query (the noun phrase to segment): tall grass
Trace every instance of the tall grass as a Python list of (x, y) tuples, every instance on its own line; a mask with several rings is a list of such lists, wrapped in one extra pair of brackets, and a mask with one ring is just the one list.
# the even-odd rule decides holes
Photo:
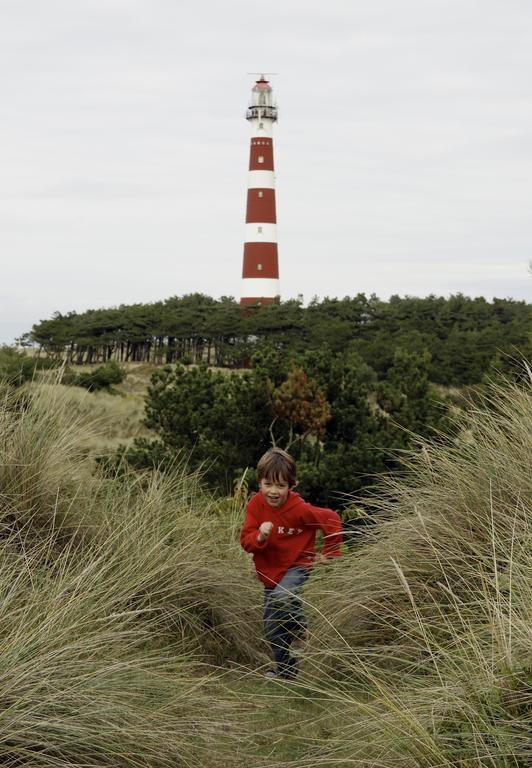
[(78, 526), (80, 509), (91, 492), (90, 467), (86, 462), (82, 443), (90, 428), (70, 412), (59, 390), (51, 390), (53, 395), (40, 389), (31, 394), (6, 388), (0, 391), (0, 521), (5, 530), (27, 528), (29, 535), (35, 536), (42, 532), (47, 536), (49, 531), (64, 524)]
[(210, 697), (208, 679), (201, 676), (187, 655), (166, 644), (156, 648), (153, 641), (154, 630), (138, 622), (141, 608), (119, 606), (96, 551), (85, 551), (83, 559), (74, 550), (55, 557), (53, 563), (45, 562), (41, 545), (36, 551), (26, 550), (6, 558), (0, 575), (3, 595), (1, 629), (0, 684), (0, 761), (2, 765), (54, 766), (174, 766), (196, 764), (210, 764), (209, 755), (214, 740), (218, 750), (225, 748), (219, 722), (236, 722), (234, 704)]
[(422, 621), (436, 631), (446, 632), (442, 617), (460, 605), (462, 618), (477, 616), (477, 605), (470, 603), (471, 594), (485, 594), (487, 598), (508, 587), (529, 551), (531, 488), (530, 458), (532, 415), (530, 391), (510, 386), (492, 393), (482, 406), (465, 414), (453, 445), (425, 444), (422, 450), (405, 459), (406, 471), (403, 476), (384, 479), (379, 492), (370, 501), (383, 520), (371, 530), (364, 529), (364, 546), (356, 548), (326, 580), (320, 590), (319, 579), (309, 600), (318, 603), (324, 614), (335, 619), (319, 628), (321, 636), (334, 646), (339, 632), (348, 646), (363, 654), (367, 644), (369, 657), (380, 645), (379, 658), (389, 662), (403, 658), (408, 666), (416, 663), (416, 648), (425, 657), (422, 643), (404, 635), (403, 624)]
[(0, 629), (0, 764), (15, 766), (179, 766), (235, 764), (235, 744), (241, 730), (239, 702), (213, 688), (213, 663), (221, 664), (228, 655), (248, 661), (260, 658), (259, 632), (249, 632), (258, 615), (251, 600), (242, 599), (248, 563), (242, 557), (229, 562), (221, 544), (225, 534), (210, 499), (199, 489), (198, 478), (176, 470), (175, 476), (122, 476), (114, 478), (93, 475), (83, 455), (87, 425), (63, 406), (61, 390), (39, 390), (15, 397), (5, 395), (0, 415), (0, 593), (2, 597)]
[[(372, 501), (381, 520), (349, 554), (314, 574), (305, 591), (312, 633), (311, 645), (296, 683), (261, 683), (255, 672), (265, 659), (260, 639), (259, 592), (247, 557), (237, 545), (242, 503), (219, 502), (204, 492), (199, 478), (178, 465), (173, 475), (139, 474), (98, 475), (86, 457), (86, 439), (93, 428), (87, 414), (68, 407), (63, 387), (35, 387), (16, 399), (5, 395), (0, 413), (0, 766), (77, 766), (195, 766), (331, 768), (452, 768), (523, 768), (530, 765), (532, 553), (530, 544), (532, 399), (529, 389), (510, 386), (493, 390), (482, 405), (466, 413), (453, 445), (429, 444), (407, 460), (404, 477), (389, 479)], [(237, 661), (236, 671), (223, 672), (228, 661)]]
[[(69, 419), (76, 418), (84, 435), (82, 445), (86, 453), (93, 455), (112, 452), (122, 444), (128, 444), (136, 437), (150, 435), (149, 431), (143, 426), (144, 408), (144, 401), (142, 393), (130, 392), (124, 393), (121, 388), (115, 392), (99, 391), (94, 392), (75, 386), (66, 386), (55, 382), (50, 374), (45, 381), (39, 380), (26, 385), (34, 397), (39, 396), (43, 401), (60, 400), (64, 409), (69, 415)], [(53, 371), (56, 380), (58, 373)]]
[(306, 597), (315, 606), (313, 648), (303, 683), (313, 688), (315, 696), (324, 697), (335, 716), (327, 739), (318, 739), (300, 765), (421, 766), (526, 766), (532, 758), (530, 734), (532, 703), (532, 553), (530, 533), (531, 494), (532, 398), (529, 389), (510, 386), (494, 389), (481, 406), (466, 415), (453, 446), (426, 445), (421, 453), (411, 456), (405, 477), (388, 481), (373, 502), (383, 518), (369, 536), (369, 542), (313, 582)]
[(197, 476), (177, 471), (169, 476), (154, 473), (117, 479), (115, 483), (104, 483), (89, 517), (94, 520), (101, 516), (96, 538), (102, 557), (102, 569), (111, 569), (109, 580), (120, 604), (133, 604), (142, 611), (142, 621), (174, 638), (183, 637), (194, 646), (195, 657), (221, 665), (229, 657), (235, 661), (256, 663), (260, 659), (261, 649), (259, 617), (255, 588), (249, 576), (247, 559), (230, 542), (231, 533), (216, 512), (217, 504), (200, 486)]

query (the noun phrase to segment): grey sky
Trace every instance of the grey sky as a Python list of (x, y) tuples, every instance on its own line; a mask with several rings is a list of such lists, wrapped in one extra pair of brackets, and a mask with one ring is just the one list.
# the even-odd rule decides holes
[(271, 0), (261, 5), (239, 0), (45, 0), (0, 0), (0, 341), (7, 342), (53, 312), (156, 300), (197, 290), (214, 296), (239, 295), (250, 131), (244, 117), (253, 79), (247, 71), (278, 71), (272, 82), (281, 114), (274, 136), (282, 297), (342, 296), (363, 291), (383, 296), (464, 293), (472, 296), (530, 298), (532, 286), (526, 268), (532, 254), (531, 188), (532, 184), (532, 4), (527, 0), (341, 0)]

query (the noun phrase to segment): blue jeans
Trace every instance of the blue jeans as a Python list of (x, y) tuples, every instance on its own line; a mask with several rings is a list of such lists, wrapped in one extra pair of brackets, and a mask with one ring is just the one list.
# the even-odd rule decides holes
[(264, 611), (264, 628), (266, 637), (271, 647), (274, 659), (279, 669), (283, 669), (290, 665), (290, 658), (289, 649), (294, 637), (306, 629), (306, 621), (301, 600), (298, 596), (298, 591), (308, 578), (311, 570), (305, 567), (293, 567), (286, 572), (280, 582), (273, 589), (265, 588)]

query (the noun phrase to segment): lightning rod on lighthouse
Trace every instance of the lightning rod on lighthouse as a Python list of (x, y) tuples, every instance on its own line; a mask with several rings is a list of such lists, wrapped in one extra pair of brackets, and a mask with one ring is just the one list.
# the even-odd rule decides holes
[(246, 234), (244, 247), (241, 296), (240, 305), (263, 305), (276, 300), (280, 296), (277, 240), (274, 165), (273, 152), (273, 125), (277, 118), (277, 108), (273, 101), (273, 92), (268, 80), (262, 74), (252, 89), (251, 102), (246, 115), (251, 127), (251, 136), (246, 215)]

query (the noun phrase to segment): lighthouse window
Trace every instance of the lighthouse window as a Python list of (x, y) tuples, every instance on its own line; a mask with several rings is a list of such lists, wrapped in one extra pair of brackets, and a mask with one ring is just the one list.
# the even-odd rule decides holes
[(258, 196), (259, 198), (263, 198), (263, 194), (264, 194), (262, 190), (258, 191)]
[(259, 122), (259, 129), (263, 129), (264, 125), (263, 126), (263, 122)]
[(258, 158), (258, 163), (264, 163), (264, 157), (263, 155), (259, 155)]
[(257, 233), (262, 233), (263, 229), (262, 226), (258, 226), (257, 231), (259, 232)]
[(257, 266), (257, 270), (260, 271), (262, 271), (263, 267), (262, 264), (258, 264)]

